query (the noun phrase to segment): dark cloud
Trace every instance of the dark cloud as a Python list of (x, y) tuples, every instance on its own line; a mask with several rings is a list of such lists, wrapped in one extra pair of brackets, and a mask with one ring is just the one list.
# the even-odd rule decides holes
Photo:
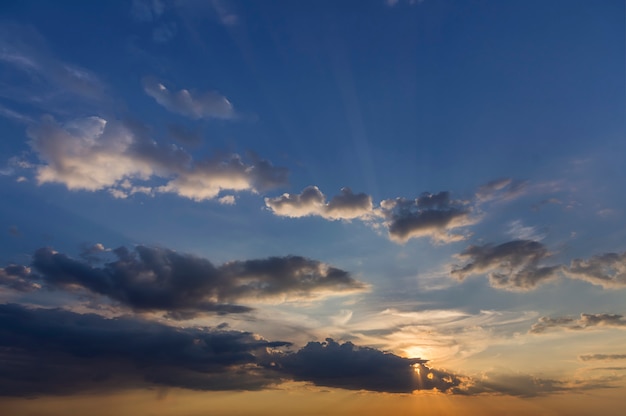
[(467, 237), (460, 234), (454, 234), (452, 230), (473, 224), (477, 220), (472, 217), (468, 202), (464, 201), (451, 200), (448, 192), (443, 191), (436, 194), (424, 193), (419, 197), (412, 200), (400, 198), (385, 200), (380, 203), (381, 211), (391, 239), (398, 242), (405, 242), (412, 238), (429, 237), (435, 242), (444, 243), (463, 240)]
[(84, 390), (120, 389), (157, 385), (203, 390), (256, 390), (278, 381), (277, 376), (256, 365), (256, 356), (266, 354), (266, 349), (290, 345), (285, 342), (269, 342), (250, 333), (206, 328), (177, 328), (134, 318), (107, 319), (96, 315), (83, 315), (57, 309), (29, 309), (16, 305), (0, 305), (0, 395), (13, 396), (30, 396), (42, 394), (69, 394)]
[(538, 285), (557, 277), (562, 266), (539, 266), (541, 262), (551, 255), (544, 245), (536, 241), (524, 240), (515, 240), (495, 246), (488, 244), (480, 246), (470, 246), (458, 256), (462, 259), (467, 259), (468, 263), (461, 267), (452, 270), (451, 275), (461, 280), (471, 275), (488, 274), (491, 285), (497, 288), (516, 291), (524, 291), (532, 289)]
[(582, 259), (574, 259), (565, 270), (565, 274), (569, 277), (576, 279), (583, 280), (593, 284), (601, 286), (605, 288), (621, 288), (626, 287), (626, 252), (620, 254), (616, 253), (607, 253), (594, 256), (586, 260)]
[(579, 319), (568, 317), (543, 317), (539, 318), (538, 322), (532, 325), (530, 332), (536, 334), (543, 333), (552, 328), (558, 329), (577, 330), (583, 330), (596, 327), (613, 327), (626, 329), (626, 320), (623, 315), (615, 314), (590, 314), (582, 313)]
[(93, 293), (106, 296), (136, 310), (168, 311), (171, 317), (186, 318), (201, 312), (238, 313), (250, 311), (249, 307), (230, 303), (245, 300), (279, 297), (294, 298), (304, 297), (311, 298), (335, 294), (343, 294), (365, 290), (368, 286), (356, 280), (348, 273), (321, 262), (297, 256), (273, 257), (266, 259), (230, 262), (218, 267), (206, 259), (165, 249), (139, 246), (132, 251), (122, 247), (112, 252), (118, 258), (99, 267), (92, 266), (93, 260), (90, 256), (87, 261), (77, 260), (47, 248), (41, 248), (34, 253), (32, 264), (47, 287), (68, 289), (81, 288)]
[(617, 360), (626, 359), (626, 354), (587, 354), (583, 355), (580, 355), (579, 358), (582, 361), (611, 360)]
[(309, 216), (319, 216), (331, 220), (347, 220), (359, 218), (366, 219), (372, 216), (373, 212), (372, 197), (364, 193), (355, 194), (348, 188), (342, 188), (340, 194), (335, 196), (327, 203), (326, 196), (315, 186), (308, 186), (299, 194), (290, 194), (286, 193), (281, 196), (273, 198), (265, 198), (265, 204), (276, 215), (295, 218)]
[(209, 119), (213, 118), (226, 119), (232, 119), (238, 117), (232, 104), (227, 98), (216, 92), (212, 91), (201, 93), (195, 93), (186, 89), (182, 89), (176, 92), (171, 91), (160, 81), (153, 77), (146, 77), (142, 80), (144, 91), (160, 105), (171, 111), (193, 119)]
[(282, 373), (288, 374), (296, 380), (311, 382), (316, 385), (356, 390), (365, 390), (397, 393), (435, 389), (447, 391), (459, 385), (460, 381), (455, 375), (429, 368), (423, 363), (427, 361), (417, 358), (406, 358), (371, 348), (356, 346), (349, 342), (341, 344), (327, 338), (325, 342), (310, 342), (296, 353), (285, 354), (274, 356), (270, 367)]
[(41, 286), (41, 285), (31, 280), (31, 269), (22, 265), (12, 264), (0, 269), (0, 292), (2, 286), (20, 292), (28, 292), (38, 290)]

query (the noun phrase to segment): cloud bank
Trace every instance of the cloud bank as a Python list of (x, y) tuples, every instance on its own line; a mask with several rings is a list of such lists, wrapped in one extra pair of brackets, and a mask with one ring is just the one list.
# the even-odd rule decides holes
[(453, 374), (431, 369), (424, 365), (426, 361), (418, 358), (405, 358), (371, 348), (356, 346), (349, 342), (341, 344), (329, 338), (324, 342), (310, 342), (296, 353), (288, 354), (275, 358), (273, 364), (277, 370), (290, 375), (296, 380), (309, 381), (316, 385), (354, 390), (364, 390), (384, 392), (407, 393), (416, 390), (433, 390), (447, 391), (459, 385), (461, 381)]

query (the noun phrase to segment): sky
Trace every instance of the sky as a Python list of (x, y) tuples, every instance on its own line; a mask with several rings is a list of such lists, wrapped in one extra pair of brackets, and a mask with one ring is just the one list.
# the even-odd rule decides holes
[(10, 414), (57, 415), (76, 413), (134, 415), (348, 415), (352, 414), (619, 415), (626, 395), (626, 40), (624, 1), (360, 0), (140, 0), (107, 2), (10, 0), (0, 7), (0, 403)]

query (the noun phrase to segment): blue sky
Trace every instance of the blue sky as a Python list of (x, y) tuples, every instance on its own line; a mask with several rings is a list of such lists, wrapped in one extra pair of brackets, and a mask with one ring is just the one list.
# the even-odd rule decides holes
[[(49, 342), (37, 328), (71, 331), (38, 314), (48, 309), (63, 322), (81, 320), (109, 332), (142, 327), (162, 335), (156, 342), (198, 335), (173, 333), (172, 327), (201, 327), (215, 336), (234, 337), (254, 358), (224, 366), (231, 379), (222, 390), (255, 390), (301, 382), (324, 388), (404, 393), (435, 388), (443, 394), (533, 396), (624, 389), (626, 245), (624, 182), (626, 169), (624, 2), (615, 1), (319, 1), (136, 0), (103, 2), (7, 2), (0, 7), (0, 176), (2, 203), (0, 297), (6, 317), (38, 316), (41, 327), (31, 328), (28, 358), (38, 358), (30, 346)], [(122, 390), (154, 386), (214, 390), (212, 370), (202, 369), (202, 384), (192, 375), (120, 373)], [(381, 381), (353, 380), (347, 367), (325, 377), (312, 371), (354, 343), (353, 356), (366, 358)], [(136, 359), (136, 348), (119, 343), (89, 362), (96, 368)], [(58, 391), (35, 383), (4, 395), (55, 395)], [(416, 385), (404, 370), (425, 364), (409, 359), (425, 358), (432, 378), (420, 375)], [(237, 376), (232, 366), (253, 364), (264, 376)], [(52, 347), (74, 369), (76, 351), (56, 344)], [(94, 348), (94, 340), (79, 331), (81, 349)], [(382, 365), (399, 368), (396, 377), (374, 370)], [(81, 384), (67, 383), (71, 393)]]

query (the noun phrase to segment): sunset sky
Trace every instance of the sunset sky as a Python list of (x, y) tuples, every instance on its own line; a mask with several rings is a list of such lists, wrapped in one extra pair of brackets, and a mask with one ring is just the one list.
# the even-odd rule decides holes
[(382, 414), (571, 415), (621, 415), (626, 404), (626, 90), (625, 2), (614, 0), (265, 0), (179, 0), (81, 1), (8, 0), (0, 6), (0, 406), (11, 415), (378, 415)]

